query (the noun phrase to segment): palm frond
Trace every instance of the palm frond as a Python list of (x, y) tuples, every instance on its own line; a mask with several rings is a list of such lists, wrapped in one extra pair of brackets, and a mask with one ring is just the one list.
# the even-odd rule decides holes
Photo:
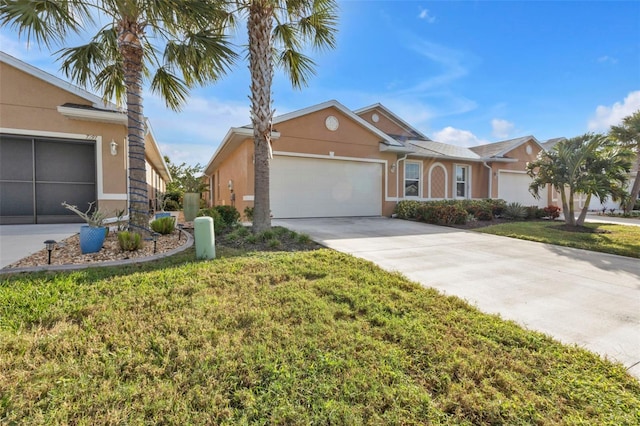
[(165, 100), (165, 105), (175, 111), (180, 111), (186, 100), (188, 95), (188, 89), (184, 81), (168, 71), (166, 68), (162, 67), (157, 70), (151, 83), (151, 92), (158, 94)]
[(57, 59), (62, 61), (61, 69), (64, 74), (85, 88), (92, 86), (95, 74), (95, 70), (102, 68), (106, 65), (106, 60), (104, 46), (95, 40), (87, 44), (70, 48), (64, 48), (54, 53), (59, 56)]
[(308, 78), (315, 75), (315, 63), (310, 57), (306, 56), (298, 51), (291, 49), (286, 49), (281, 52), (277, 65), (280, 66), (289, 77), (294, 88), (299, 89), (308, 84)]
[(169, 41), (166, 46), (164, 55), (165, 67), (180, 70), (188, 87), (198, 84), (204, 84), (211, 81), (215, 81), (227, 72), (237, 57), (226, 37), (213, 30), (204, 30), (199, 32), (187, 34), (183, 41)]
[(122, 106), (126, 100), (126, 88), (124, 84), (124, 76), (122, 63), (114, 63), (103, 68), (95, 77), (94, 84), (94, 88), (102, 93), (105, 100), (114, 100), (118, 106)]
[(313, 7), (311, 13), (298, 21), (298, 25), (303, 38), (312, 41), (313, 47), (317, 49), (324, 49), (335, 48), (336, 44), (336, 40), (335, 35), (337, 31), (338, 19), (335, 11), (337, 7), (336, 3), (332, 0), (317, 0), (313, 2)]
[(81, 28), (83, 22), (92, 22), (92, 18), (89, 12), (89, 6), (83, 2), (47, 0), (3, 0), (0, 4), (0, 25), (7, 25), (16, 30), (21, 35), (25, 32), (28, 40), (34, 39), (39, 44), (49, 46), (53, 43), (62, 42), (69, 32), (78, 32)]

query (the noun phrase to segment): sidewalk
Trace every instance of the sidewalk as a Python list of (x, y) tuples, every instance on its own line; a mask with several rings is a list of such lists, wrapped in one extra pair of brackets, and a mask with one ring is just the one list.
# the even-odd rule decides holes
[(640, 226), (640, 219), (636, 218), (628, 218), (613, 216), (599, 215), (595, 213), (588, 213), (585, 222), (593, 222), (608, 223), (625, 225), (636, 226)]
[(5, 267), (40, 250), (44, 248), (44, 241), (51, 239), (59, 242), (75, 234), (80, 232), (81, 223), (73, 223), (69, 224), (44, 224), (40, 225), (36, 224), (20, 225), (0, 225), (0, 269)]

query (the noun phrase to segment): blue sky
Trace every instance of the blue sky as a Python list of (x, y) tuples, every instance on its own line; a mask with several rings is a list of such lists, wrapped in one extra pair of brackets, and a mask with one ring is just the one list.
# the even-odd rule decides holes
[[(341, 0), (337, 50), (313, 53), (318, 72), (304, 90), (293, 90), (282, 73), (275, 74), (273, 92), (274, 106), (278, 115), (332, 99), (354, 109), (380, 102), (434, 140), (465, 147), (533, 134), (541, 141), (558, 136), (572, 137), (590, 131), (604, 131), (640, 107), (640, 1), (465, 1), (457, 2)], [(145, 110), (162, 149), (175, 163), (206, 164), (229, 128), (249, 124), (249, 74), (246, 62), (239, 61), (233, 73), (214, 85), (192, 91), (189, 103), (180, 114), (164, 109), (163, 102), (148, 92), (145, 96)], [(26, 41), (3, 27), (0, 31), (0, 47), (8, 53), (59, 76), (58, 67), (47, 50), (36, 47), (27, 48)], [(240, 27), (236, 40), (242, 43), (245, 29)]]

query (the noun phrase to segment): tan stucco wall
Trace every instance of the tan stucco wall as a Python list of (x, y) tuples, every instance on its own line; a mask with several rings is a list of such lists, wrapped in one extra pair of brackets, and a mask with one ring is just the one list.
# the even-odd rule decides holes
[[(279, 152), (296, 153), (306, 155), (313, 155), (343, 157), (366, 159), (387, 160), (387, 168), (396, 161), (396, 155), (379, 151), (380, 138), (345, 115), (338, 109), (332, 107), (274, 125), (274, 131), (280, 132), (280, 137), (271, 143), (275, 156)], [(253, 142), (252, 138), (248, 138), (226, 158), (212, 174), (214, 179), (214, 205), (227, 205), (231, 203), (228, 181), (232, 179), (236, 196), (235, 206), (242, 214), (245, 207), (253, 205), (253, 201), (242, 199), (246, 196), (254, 196)], [(335, 131), (327, 130), (325, 120), (331, 114), (339, 119), (339, 128)], [(395, 202), (386, 201), (383, 193), (383, 203), (381, 207), (383, 215), (391, 215), (395, 206)], [(383, 175), (387, 175), (389, 180), (388, 185), (390, 197), (395, 197), (395, 175), (387, 171)], [(380, 182), (383, 189), (385, 187), (384, 182)]]
[[(514, 162), (498, 162), (490, 163), (492, 170), (492, 197), (497, 198), (499, 193), (498, 182), (499, 170), (506, 170), (523, 172), (526, 171), (526, 166), (528, 162), (534, 161), (541, 150), (539, 145), (532, 141), (529, 141), (516, 148), (506, 153), (505, 152), (505, 157), (518, 160)], [(526, 150), (529, 145), (531, 148), (531, 154), (527, 154)], [(551, 191), (548, 191), (549, 199), (546, 201), (551, 202)]]
[[(422, 193), (420, 199), (428, 199), (429, 194), (430, 176), (430, 171), (433, 165), (442, 165), (446, 171), (446, 199), (455, 198), (455, 165), (469, 166), (471, 183), (470, 188), (470, 198), (487, 198), (487, 176), (488, 170), (481, 163), (458, 160), (447, 160), (431, 158), (422, 158), (409, 156), (406, 161), (419, 162), (422, 166), (422, 183), (421, 187)], [(400, 197), (404, 196), (404, 164), (400, 162), (399, 183), (399, 189)], [(432, 199), (440, 198), (432, 194)]]
[[(400, 125), (394, 121), (388, 118), (379, 108), (376, 108), (358, 115), (359, 117), (365, 120), (370, 124), (386, 133), (391, 135), (406, 136), (411, 136), (411, 133), (406, 130)], [(372, 118), (374, 114), (378, 114), (378, 122), (374, 122)]]
[[(101, 137), (101, 152), (102, 164), (96, 167), (102, 170), (102, 190), (107, 198), (111, 195), (117, 195), (125, 197), (127, 193), (126, 146), (127, 129), (125, 125), (73, 119), (68, 118), (58, 112), (57, 107), (67, 103), (91, 106), (90, 102), (85, 99), (4, 63), (0, 63), (0, 127), (4, 129), (19, 129), (27, 132), (44, 132), (47, 137), (62, 137), (81, 140), (86, 139), (93, 141)], [(126, 207), (126, 201), (118, 200), (98, 199), (98, 207), (109, 211)], [(150, 198), (155, 196), (155, 186), (164, 192), (164, 181), (157, 179), (157, 172), (154, 168), (149, 174), (151, 179), (147, 181), (150, 185), (149, 192)], [(110, 143), (113, 139), (118, 144), (117, 153), (114, 157), (110, 152)], [(152, 137), (148, 134), (147, 139)]]
[[(126, 182), (124, 141), (126, 136), (126, 128), (121, 125), (69, 119), (58, 112), (57, 107), (66, 103), (90, 105), (86, 100), (32, 76), (4, 63), (0, 63), (0, 126), (4, 129), (18, 129), (35, 132), (45, 132), (50, 137), (69, 135), (79, 135), (78, 140), (85, 138), (93, 140), (100, 135), (103, 143), (101, 148), (103, 192), (107, 194), (126, 194)], [(110, 143), (112, 139), (119, 144), (118, 153), (115, 157), (110, 154)], [(103, 200), (98, 200), (98, 205), (102, 208)]]

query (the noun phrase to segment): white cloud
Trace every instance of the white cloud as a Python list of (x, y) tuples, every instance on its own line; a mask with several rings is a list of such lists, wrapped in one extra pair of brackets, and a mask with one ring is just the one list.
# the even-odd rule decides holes
[(492, 133), (494, 137), (501, 138), (505, 138), (509, 137), (510, 133), (514, 128), (514, 124), (506, 120), (500, 119), (494, 119), (491, 121), (492, 129)]
[(436, 18), (434, 16), (430, 15), (430, 13), (428, 9), (422, 9), (419, 15), (418, 14), (418, 18), (424, 20), (430, 24), (435, 22), (436, 20)]
[(618, 125), (621, 123), (622, 119), (640, 109), (640, 90), (629, 93), (623, 102), (617, 102), (610, 106), (597, 106), (595, 114), (589, 121), (588, 126), (589, 131), (606, 131), (613, 125)]
[(606, 56), (599, 57), (597, 60), (597, 62), (602, 63), (618, 64), (618, 59), (614, 57), (612, 57), (605, 55)]
[(487, 141), (479, 138), (469, 131), (458, 129), (449, 126), (432, 134), (432, 139), (438, 142), (440, 142), (458, 146), (467, 147), (475, 146), (490, 143)]

